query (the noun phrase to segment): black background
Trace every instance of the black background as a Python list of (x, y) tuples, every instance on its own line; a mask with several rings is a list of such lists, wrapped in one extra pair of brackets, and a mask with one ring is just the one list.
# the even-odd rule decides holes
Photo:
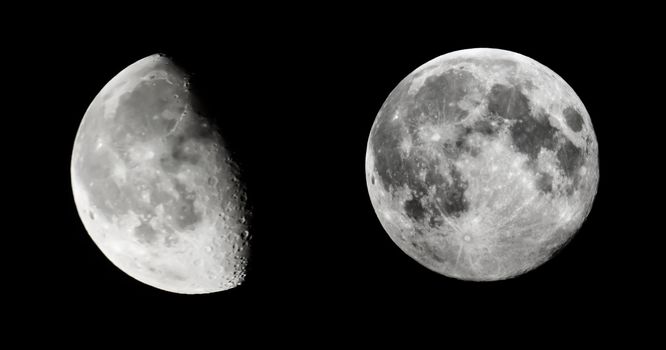
[[(622, 161), (633, 149), (620, 140), (633, 133), (632, 126), (618, 123), (631, 112), (624, 102), (635, 62), (627, 53), (642, 49), (643, 28), (626, 28), (634, 13), (600, 12), (593, 16), (532, 16), (528, 11), (497, 17), (488, 9), (486, 19), (438, 15), (436, 10), (413, 13), (386, 15), (370, 12), (325, 9), (283, 9), (288, 15), (219, 9), (218, 15), (201, 16), (198, 8), (171, 10), (173, 17), (138, 15), (70, 21), (66, 19), (33, 22), (28, 40), (16, 38), (20, 48), (14, 58), (29, 64), (41, 79), (31, 79), (23, 95), (44, 95), (38, 102), (26, 102), (29, 110), (40, 117), (31, 143), (23, 147), (29, 159), (22, 177), (38, 185), (23, 207), (36, 209), (44, 215), (28, 215), (22, 230), (35, 249), (24, 261), (19, 300), (27, 323), (43, 321), (56, 330), (70, 316), (83, 323), (102, 327), (136, 322), (152, 330), (167, 324), (262, 324), (272, 329), (333, 329), (351, 323), (362, 329), (385, 321), (394, 327), (430, 325), (483, 329), (506, 327), (525, 334), (525, 327), (566, 330), (624, 330), (634, 315), (651, 312), (638, 302), (643, 292), (628, 242), (622, 238), (640, 231), (627, 217), (631, 217), (632, 175)], [(404, 254), (383, 230), (369, 200), (364, 175), (365, 150), (370, 128), (385, 98), (406, 75), (425, 62), (449, 51), (477, 47), (490, 47), (515, 51), (537, 60), (563, 77), (574, 89), (589, 111), (599, 141), (601, 178), (593, 210), (575, 238), (561, 253), (534, 271), (513, 279), (489, 283), (463, 282), (431, 272)], [(135, 281), (108, 261), (90, 239), (78, 217), (71, 192), (69, 166), (74, 137), (84, 112), (97, 93), (113, 76), (137, 60), (156, 52), (167, 54), (194, 73), (204, 95), (219, 116), (228, 141), (242, 165), (255, 209), (253, 259), (245, 284), (231, 290), (207, 295), (181, 295), (165, 292)]]

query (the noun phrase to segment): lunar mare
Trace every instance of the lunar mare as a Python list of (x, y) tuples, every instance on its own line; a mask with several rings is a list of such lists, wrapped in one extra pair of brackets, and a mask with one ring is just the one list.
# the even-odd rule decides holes
[(591, 209), (598, 185), (598, 145), (589, 114), (571, 87), (558, 75), (538, 62), (517, 53), (494, 49), (471, 49), (453, 52), (434, 59), (418, 68), (399, 83), (383, 104), (371, 129), (366, 152), (366, 180), (372, 204), (381, 223), (393, 241), (408, 255), (429, 269), (456, 279), (486, 281), (510, 278), (532, 270), (546, 261), (567, 243), (578, 230)]
[(126, 68), (107, 83), (91, 103), (82, 120), (75, 139), (71, 163), (71, 182), (77, 210), (90, 237), (109, 260), (127, 274), (144, 283), (166, 291), (189, 294), (208, 293), (229, 289), (243, 282), (249, 257), (249, 213), (240, 171), (227, 149), (216, 124), (203, 110), (200, 103), (192, 92), (188, 74), (166, 56), (154, 55), (140, 60)]

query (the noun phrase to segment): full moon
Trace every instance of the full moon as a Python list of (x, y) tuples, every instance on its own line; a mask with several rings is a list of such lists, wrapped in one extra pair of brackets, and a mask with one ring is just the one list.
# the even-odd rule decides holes
[(531, 58), (509, 51), (482, 48), (457, 51), (433, 59), (409, 74), (390, 94), (380, 110), (371, 129), (366, 152), (366, 180), (372, 204), (382, 225), (394, 242), (408, 255), (424, 266), (443, 275), (462, 280), (488, 281), (512, 278), (534, 269), (547, 261), (575, 235), (590, 212), (598, 184), (598, 145), (589, 114), (572, 88), (556, 73)]
[(125, 273), (141, 282), (166, 291), (188, 294), (208, 293), (230, 289), (243, 282), (249, 257), (249, 209), (240, 171), (221, 136), (220, 130), (192, 91), (189, 75), (172, 60), (162, 55), (152, 55), (136, 62), (122, 71), (108, 82), (90, 104), (82, 120), (75, 139), (71, 161), (71, 184), (78, 213), (89, 235), (105, 256)]

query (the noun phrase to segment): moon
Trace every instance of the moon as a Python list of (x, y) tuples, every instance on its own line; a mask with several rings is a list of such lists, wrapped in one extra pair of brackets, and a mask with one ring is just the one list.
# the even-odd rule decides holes
[(390, 94), (382, 106), (371, 129), (366, 152), (366, 180), (371, 201), (380, 222), (392, 240), (409, 256), (433, 271), (452, 278), (474, 281), (490, 281), (511, 278), (537, 268), (569, 242), (589, 215), (596, 192), (599, 177), (597, 140), (588, 112), (572, 88), (556, 73), (531, 58), (505, 50), (478, 48), (452, 52), (429, 61), (404, 78)]
[(251, 215), (240, 170), (222, 139), (219, 127), (205, 112), (201, 103), (193, 93), (189, 75), (170, 58), (158, 54), (141, 59), (120, 72), (105, 85), (89, 106), (80, 124), (73, 147), (71, 162), (71, 184), (78, 213), (88, 233), (96, 245), (109, 260), (128, 275), (143, 283), (166, 291), (187, 294), (209, 293), (230, 289), (244, 282), (250, 251), (249, 219)]

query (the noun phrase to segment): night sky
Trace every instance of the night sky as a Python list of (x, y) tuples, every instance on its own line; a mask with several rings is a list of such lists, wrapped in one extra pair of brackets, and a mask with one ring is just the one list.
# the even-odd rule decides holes
[[(39, 184), (36, 211), (46, 214), (26, 219), (20, 233), (39, 246), (25, 267), (36, 272), (18, 283), (26, 288), (17, 299), (30, 310), (28, 320), (45, 316), (54, 327), (68, 315), (77, 315), (78, 321), (105, 324), (142, 316), (153, 327), (167, 319), (221, 319), (231, 315), (251, 324), (265, 322), (271, 327), (331, 327), (341, 319), (355, 322), (383, 319), (392, 324), (429, 322), (461, 324), (550, 322), (553, 328), (560, 318), (583, 329), (586, 323), (617, 325), (613, 318), (643, 310), (627, 300), (635, 299), (640, 279), (625, 252), (629, 243), (622, 238), (641, 231), (626, 218), (635, 207), (627, 204), (634, 191), (623, 184), (634, 175), (617, 161), (632, 153), (617, 133), (632, 133), (632, 127), (618, 124), (627, 118), (630, 108), (624, 104), (626, 71), (617, 67), (627, 50), (639, 49), (639, 43), (609, 20), (602, 26), (562, 25), (556, 29), (535, 22), (524, 26), (475, 26), (459, 19), (464, 28), (420, 22), (408, 23), (351, 15), (347, 18), (295, 15), (291, 18), (226, 13), (221, 20), (186, 15), (188, 21), (174, 26), (162, 21), (150, 26), (135, 17), (72, 24), (65, 21), (40, 22), (20, 45), (14, 58), (28, 64), (47, 78), (29, 81), (23, 95), (45, 94), (45, 98), (27, 105), (41, 142), (31, 142), (24, 151), (32, 154), (24, 178)], [(404, 77), (425, 62), (447, 52), (474, 47), (500, 48), (521, 53), (549, 67), (571, 85), (589, 111), (599, 144), (600, 181), (593, 209), (577, 235), (557, 256), (534, 271), (513, 279), (489, 283), (463, 282), (434, 273), (407, 256), (389, 239), (375, 214), (367, 192), (364, 168), (366, 145), (372, 123), (387, 96)], [(113, 76), (135, 61), (155, 53), (165, 53), (195, 73), (201, 83), (203, 95), (223, 118), (227, 142), (233, 147), (246, 175), (249, 194), (255, 208), (253, 257), (246, 283), (231, 290), (207, 295), (191, 296), (164, 292), (134, 280), (108, 261), (88, 236), (76, 212), (70, 185), (70, 156), (78, 125), (92, 99)]]

